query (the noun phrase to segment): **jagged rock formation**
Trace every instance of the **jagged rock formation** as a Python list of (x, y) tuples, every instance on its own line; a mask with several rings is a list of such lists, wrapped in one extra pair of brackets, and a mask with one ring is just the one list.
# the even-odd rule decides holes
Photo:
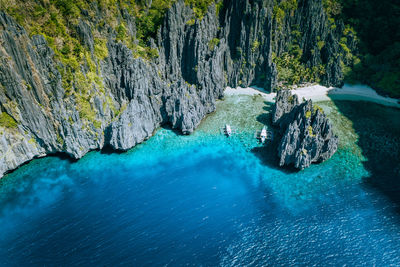
[[(12, 127), (0, 123), (0, 176), (32, 158), (59, 152), (64, 152), (75, 158), (80, 158), (89, 151), (109, 145), (115, 149), (126, 150), (150, 137), (155, 129), (163, 124), (169, 124), (188, 135), (195, 129), (205, 115), (215, 110), (215, 100), (223, 96), (223, 89), (227, 86), (248, 86), (254, 83), (272, 91), (276, 82), (276, 68), (272, 58), (273, 54), (278, 56), (290, 48), (293, 28), (302, 28), (299, 44), (303, 52), (303, 62), (310, 67), (321, 64), (328, 66), (322, 80), (328, 85), (340, 85), (342, 78), (340, 60), (331, 60), (340, 56), (338, 41), (340, 28), (335, 30), (330, 28), (320, 0), (300, 0), (297, 9), (291, 11), (278, 23), (272, 12), (275, 0), (250, 0), (225, 1), (223, 9), (218, 14), (213, 3), (204, 18), (189, 23), (194, 17), (192, 9), (180, 0), (169, 9), (155, 40), (151, 39), (149, 45), (158, 52), (158, 58), (146, 60), (136, 56), (124, 43), (117, 40), (115, 31), (108, 25), (98, 26), (100, 22), (89, 18), (87, 10), (81, 10), (82, 17), (76, 27), (77, 38), (88, 51), (86, 63), (80, 66), (74, 81), (64, 72), (62, 63), (56, 60), (53, 51), (42, 35), (29, 36), (24, 29), (5, 13), (0, 10), (0, 116), (0, 120), (10, 120)], [(104, 58), (99, 59), (94, 56), (95, 50), (94, 29), (105, 36), (108, 51)], [(127, 12), (123, 12), (128, 36), (134, 38), (137, 31), (135, 21)], [(307, 166), (308, 162), (322, 159), (331, 156), (323, 154), (311, 154), (311, 149), (308, 157), (302, 156), (298, 166)], [(326, 45), (319, 51), (316, 39), (325, 41)], [(316, 125), (315, 133), (325, 134), (330, 134)], [(323, 120), (323, 115), (317, 113), (311, 121)], [(290, 128), (294, 132), (299, 127), (298, 123)], [(95, 14), (101, 17), (101, 12), (95, 10)]]
[(330, 158), (336, 152), (338, 144), (338, 137), (333, 134), (331, 124), (321, 108), (313, 104), (311, 100), (307, 100), (300, 104), (296, 95), (292, 95), (289, 90), (281, 90), (277, 92), (276, 101), (273, 112), (273, 124), (279, 126), (282, 136), (278, 148), (278, 155), (280, 159), (279, 166), (288, 165), (292, 165), (296, 168), (301, 169), (308, 167), (313, 163), (322, 162)]

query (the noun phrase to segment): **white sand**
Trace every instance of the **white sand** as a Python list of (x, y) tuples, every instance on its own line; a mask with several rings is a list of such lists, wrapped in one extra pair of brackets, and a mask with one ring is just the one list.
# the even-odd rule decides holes
[[(400, 108), (400, 104), (397, 99), (382, 96), (377, 94), (376, 91), (369, 87), (364, 85), (350, 85), (346, 84), (341, 88), (335, 88), (333, 87), (329, 88), (319, 85), (315, 85), (299, 88), (292, 90), (292, 93), (297, 94), (300, 100), (304, 98), (306, 99), (310, 99), (316, 102), (320, 101), (335, 100), (352, 100), (356, 101), (361, 100), (373, 102), (384, 105)], [(225, 91), (224, 90), (225, 95), (262, 95), (266, 101), (273, 102), (276, 95), (276, 93), (266, 93), (263, 89), (255, 87), (241, 88), (242, 87), (234, 88), (227, 87)]]

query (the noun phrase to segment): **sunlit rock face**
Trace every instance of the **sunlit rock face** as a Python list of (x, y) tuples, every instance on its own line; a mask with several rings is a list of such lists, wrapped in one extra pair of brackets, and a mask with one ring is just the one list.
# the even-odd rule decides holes
[(333, 133), (331, 123), (320, 107), (314, 104), (309, 100), (299, 103), (297, 95), (292, 95), (289, 90), (281, 90), (277, 92), (276, 101), (273, 112), (273, 123), (279, 126), (282, 136), (278, 148), (278, 155), (280, 159), (279, 166), (292, 165), (296, 168), (301, 169), (309, 167), (313, 163), (323, 162), (328, 159), (336, 152), (338, 145), (338, 136)]
[[(329, 60), (340, 56), (338, 41), (341, 30), (330, 28), (320, 0), (299, 1), (296, 9), (287, 12), (278, 24), (272, 13), (274, 0), (252, 1), (247, 0), (229, 1), (218, 11), (213, 3), (203, 18), (192, 21), (194, 17), (193, 10), (181, 0), (175, 3), (167, 12), (155, 39), (150, 38), (148, 46), (157, 51), (158, 56), (150, 59), (139, 58), (124, 43), (116, 40), (114, 29), (109, 25), (97, 27), (103, 13), (94, 10), (97, 17), (93, 18), (83, 11), (76, 27), (76, 38), (88, 52), (87, 57), (91, 59), (77, 68), (80, 75), (64, 73), (62, 63), (57, 60), (53, 51), (42, 35), (30, 35), (6, 13), (0, 11), (0, 110), (16, 124), (11, 128), (0, 125), (0, 176), (33, 158), (59, 152), (65, 153), (74, 158), (80, 158), (91, 150), (100, 149), (106, 145), (119, 150), (127, 150), (151, 136), (156, 128), (163, 124), (168, 124), (186, 134), (192, 133), (205, 116), (215, 110), (216, 99), (222, 98), (225, 86), (248, 86), (254, 84), (274, 91), (277, 79), (277, 71), (272, 59), (274, 55), (280, 55), (289, 49), (294, 41), (292, 32), (298, 28), (303, 29), (295, 41), (303, 52), (302, 60), (309, 67), (325, 65), (325, 73), (320, 79), (327, 85), (339, 85), (343, 79), (339, 60)], [(107, 52), (105, 57), (100, 59), (95, 56), (96, 34), (105, 40)], [(137, 30), (134, 19), (125, 16), (127, 34), (134, 39)], [(322, 49), (318, 49), (317, 40), (326, 42)], [(77, 84), (81, 84), (83, 89), (77, 90)], [(315, 154), (310, 161), (317, 160)]]

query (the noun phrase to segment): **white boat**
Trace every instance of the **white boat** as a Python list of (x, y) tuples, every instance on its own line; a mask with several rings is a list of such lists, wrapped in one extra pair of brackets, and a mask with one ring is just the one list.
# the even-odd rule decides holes
[(228, 124), (225, 124), (225, 126), (220, 128), (221, 135), (222, 134), (228, 136), (226, 137), (230, 137), (234, 134), (238, 134), (237, 133), (236, 129)]
[(268, 131), (266, 126), (264, 126), (261, 131), (256, 131), (254, 135), (255, 138), (259, 139), (262, 144), (263, 144), (268, 140), (273, 140), (273, 132), (269, 130)]
[(225, 132), (228, 137), (231, 136), (232, 132), (231, 126), (227, 124), (225, 126)]
[(260, 136), (261, 143), (264, 143), (266, 141), (267, 137), (267, 131), (265, 125), (261, 131)]

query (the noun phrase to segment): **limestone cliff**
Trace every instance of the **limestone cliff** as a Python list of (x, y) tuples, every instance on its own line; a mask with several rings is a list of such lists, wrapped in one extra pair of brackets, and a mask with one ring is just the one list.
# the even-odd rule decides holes
[[(340, 29), (331, 29), (320, 0), (299, 0), (295, 9), (289, 11), (280, 19), (273, 12), (277, 2), (270, 0), (250, 0), (225, 1), (223, 6), (218, 12), (214, 3), (202, 19), (196, 19), (191, 7), (179, 0), (166, 13), (156, 38), (148, 40), (149, 46), (158, 56), (145, 59), (139, 56), (119, 38), (114, 28), (102, 22), (100, 9), (93, 3), (93, 11), (82, 10), (75, 32), (76, 38), (85, 49), (82, 53), (84, 60), (73, 73), (66, 71), (65, 64), (57, 59), (51, 46), (42, 35), (30, 35), (11, 16), (0, 10), (0, 176), (33, 158), (63, 151), (74, 158), (80, 158), (91, 150), (100, 149), (107, 145), (119, 150), (126, 150), (150, 137), (156, 128), (163, 124), (168, 124), (188, 135), (197, 127), (204, 116), (215, 110), (215, 100), (223, 96), (223, 89), (227, 86), (245, 86), (256, 84), (273, 91), (277, 81), (277, 68), (273, 59), (289, 50), (296, 38), (296, 44), (302, 51), (302, 63), (308, 67), (325, 65), (325, 72), (320, 75), (326, 85), (340, 85), (342, 78), (340, 63), (340, 47), (337, 40), (340, 36)], [(135, 20), (120, 7), (126, 35), (134, 40), (137, 31)], [(105, 52), (98, 49), (103, 39)], [(322, 49), (317, 43), (322, 40), (326, 43)], [(300, 34), (293, 35), (293, 29), (300, 29)]]
[(292, 165), (296, 168), (301, 169), (308, 167), (313, 163), (323, 162), (328, 159), (336, 152), (338, 144), (338, 137), (333, 133), (331, 124), (321, 108), (314, 104), (309, 99), (300, 104), (296, 95), (292, 95), (289, 90), (281, 90), (277, 92), (276, 101), (273, 112), (273, 123), (280, 127), (281, 135), (281, 139), (278, 148), (278, 155), (280, 159), (280, 166), (287, 165)]

